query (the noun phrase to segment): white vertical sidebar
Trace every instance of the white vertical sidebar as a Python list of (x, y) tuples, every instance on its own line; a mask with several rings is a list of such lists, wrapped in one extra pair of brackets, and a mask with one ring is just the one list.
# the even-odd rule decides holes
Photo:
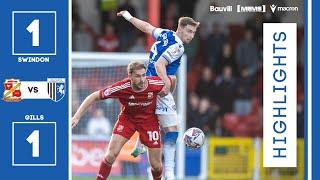
[(297, 93), (297, 27), (296, 23), (264, 23), (263, 26), (263, 157), (264, 167), (297, 167)]

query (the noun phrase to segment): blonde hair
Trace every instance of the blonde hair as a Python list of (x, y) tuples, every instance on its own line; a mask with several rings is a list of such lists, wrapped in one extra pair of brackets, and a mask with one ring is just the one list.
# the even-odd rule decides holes
[(188, 25), (195, 26), (193, 27), (198, 27), (200, 24), (201, 23), (196, 21), (190, 17), (180, 17), (178, 21), (178, 26), (183, 27), (187, 26)]
[(136, 60), (131, 62), (130, 62), (127, 67), (128, 76), (129, 75), (131, 75), (134, 71), (142, 69), (146, 69), (146, 68), (143, 61)]

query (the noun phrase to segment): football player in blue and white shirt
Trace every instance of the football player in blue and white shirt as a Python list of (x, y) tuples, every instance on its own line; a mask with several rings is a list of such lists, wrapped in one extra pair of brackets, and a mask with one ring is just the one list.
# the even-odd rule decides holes
[[(123, 17), (141, 31), (153, 36), (156, 41), (151, 48), (147, 70), (147, 76), (159, 76), (165, 84), (157, 99), (157, 105), (156, 112), (161, 126), (165, 132), (163, 152), (164, 152), (164, 170), (166, 179), (174, 179), (174, 165), (176, 142), (178, 135), (178, 122), (175, 102), (173, 96), (170, 92), (170, 87), (176, 85), (171, 83), (171, 82), (167, 75), (175, 75), (177, 70), (179, 67), (181, 62), (181, 58), (184, 52), (184, 43), (189, 43), (193, 38), (200, 23), (195, 21), (189, 17), (183, 17), (179, 18), (178, 27), (176, 31), (165, 29), (157, 28), (146, 22), (134, 17), (127, 11), (122, 11), (116, 14)], [(136, 156), (139, 155), (139, 150), (138, 153), (132, 155)]]

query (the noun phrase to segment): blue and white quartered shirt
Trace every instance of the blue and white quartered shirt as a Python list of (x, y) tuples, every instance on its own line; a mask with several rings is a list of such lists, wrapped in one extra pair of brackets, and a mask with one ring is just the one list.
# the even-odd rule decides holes
[(157, 28), (153, 30), (152, 34), (156, 41), (151, 48), (148, 65), (147, 68), (147, 76), (157, 76), (157, 74), (154, 64), (158, 61), (160, 57), (162, 57), (167, 60), (168, 64), (166, 67), (167, 75), (175, 75), (176, 72), (181, 62), (181, 58), (184, 52), (184, 48), (183, 43), (179, 37), (174, 33), (176, 32), (166, 29)]

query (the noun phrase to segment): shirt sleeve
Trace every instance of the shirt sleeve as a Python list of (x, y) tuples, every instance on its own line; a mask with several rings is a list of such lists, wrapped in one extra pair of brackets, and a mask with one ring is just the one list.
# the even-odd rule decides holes
[(119, 98), (121, 95), (121, 91), (120, 86), (121, 88), (121, 83), (119, 82), (116, 83), (106, 88), (102, 89), (99, 91), (100, 97), (100, 99), (117, 98)]
[(170, 46), (163, 52), (162, 57), (166, 59), (167, 60), (169, 64), (173, 63), (174, 61), (178, 59), (183, 55), (184, 51), (183, 45), (176, 43)]
[[(153, 84), (154, 85), (154, 89), (153, 90), (158, 93), (159, 92), (161, 91), (164, 85), (164, 83), (160, 77), (158, 76), (150, 76), (149, 79), (150, 84)], [(172, 83), (172, 79), (169, 75), (168, 77), (169, 78), (171, 85)]]
[(155, 40), (159, 37), (164, 30), (165, 29), (157, 28), (156, 28), (152, 31), (152, 35)]

